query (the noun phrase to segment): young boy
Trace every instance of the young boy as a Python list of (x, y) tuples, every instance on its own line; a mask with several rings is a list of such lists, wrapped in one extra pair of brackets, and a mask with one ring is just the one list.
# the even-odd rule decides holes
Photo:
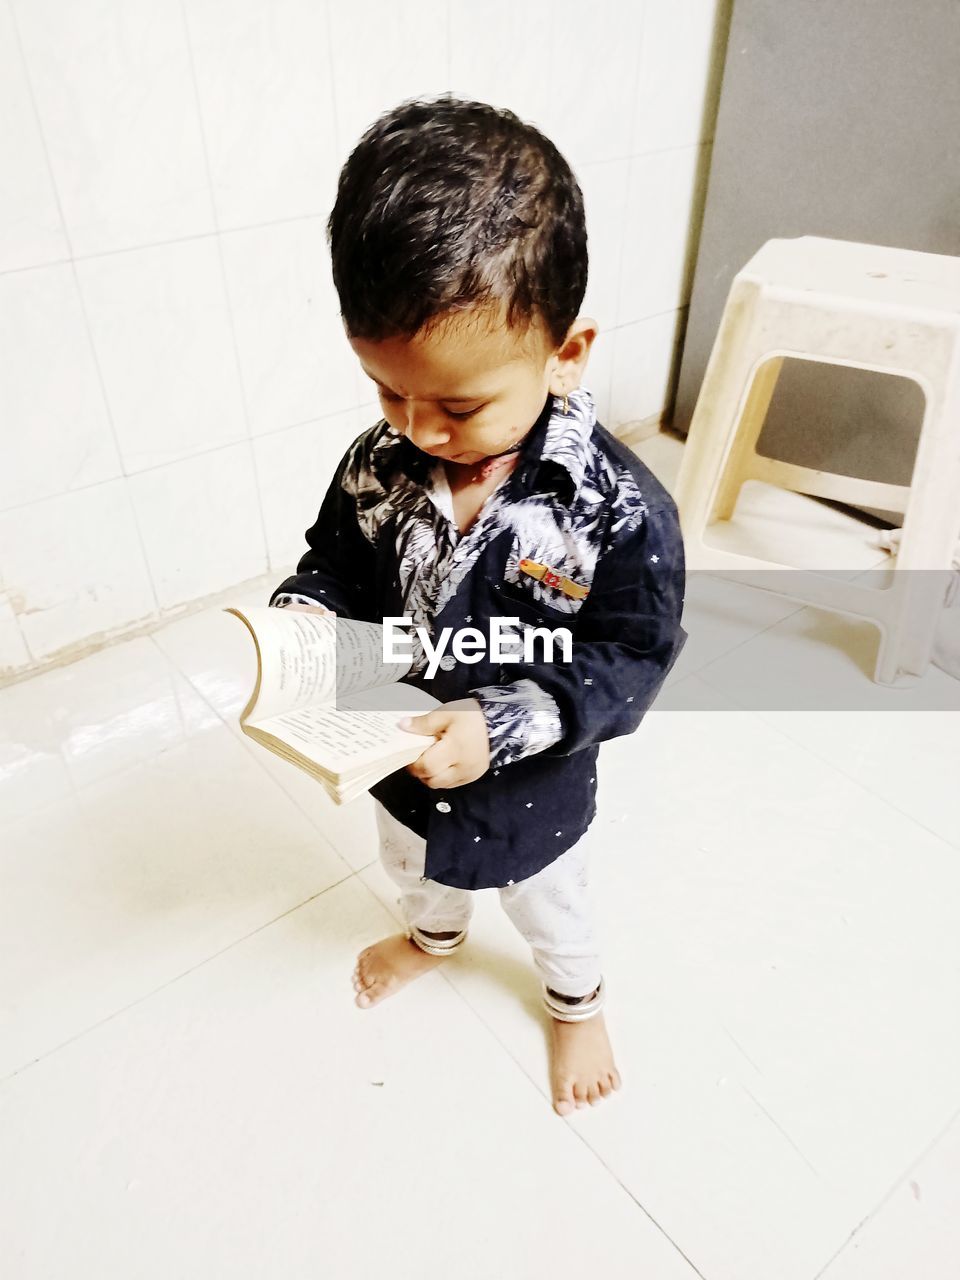
[(378, 386), (384, 417), (355, 440), (336, 470), (296, 572), (271, 595), (272, 606), (325, 610), (368, 622), (406, 615), (436, 640), (443, 628), (488, 630), (491, 619), (512, 619), (519, 638), (530, 626), (570, 629), (569, 654), (525, 652), (523, 662), (461, 661), (448, 652), (428, 681), (423, 646), (411, 635), (414, 659), (409, 679), (445, 704), (407, 726), (437, 739), (416, 762), (373, 786), (383, 866), (399, 888), (406, 930), (362, 951), (354, 975), (357, 1005), (371, 1007), (456, 951), (465, 941), (475, 889), (496, 886), (507, 915), (530, 944), (552, 1030), (551, 1091), (558, 1114), (596, 1102), (621, 1085), (602, 1015), (605, 992), (587, 887), (586, 834), (594, 815), (598, 743), (636, 730), (683, 646), (684, 553), (674, 501), (647, 468), (596, 422), (591, 393), (580, 385), (598, 325), (578, 315), (588, 276), (582, 193), (567, 163), (548, 139), (508, 111), (443, 95), (432, 102), (406, 101), (368, 128), (343, 167), (327, 230), (345, 332), (364, 370)]

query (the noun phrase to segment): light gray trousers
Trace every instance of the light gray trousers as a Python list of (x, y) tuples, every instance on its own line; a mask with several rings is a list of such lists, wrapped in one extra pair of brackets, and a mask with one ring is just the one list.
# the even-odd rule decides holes
[[(532, 949), (534, 963), (540, 977), (542, 1001), (549, 1014), (562, 1021), (579, 1021), (598, 1013), (606, 1000), (595, 936), (593, 907), (589, 893), (587, 870), (588, 834), (534, 876), (497, 889), (504, 911)], [(395, 818), (375, 799), (381, 861), (387, 874), (402, 892), (399, 900), (408, 938), (430, 954), (446, 955), (462, 947), (472, 915), (474, 891), (448, 886), (424, 878), (426, 841)]]

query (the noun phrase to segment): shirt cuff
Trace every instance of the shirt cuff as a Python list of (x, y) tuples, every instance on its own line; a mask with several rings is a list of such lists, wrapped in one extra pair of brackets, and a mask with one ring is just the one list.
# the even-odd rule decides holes
[(557, 704), (551, 695), (533, 680), (525, 678), (504, 686), (486, 686), (469, 691), (469, 695), (477, 700), (485, 717), (490, 746), (490, 767), (500, 767), (546, 749), (563, 737), (563, 724)]

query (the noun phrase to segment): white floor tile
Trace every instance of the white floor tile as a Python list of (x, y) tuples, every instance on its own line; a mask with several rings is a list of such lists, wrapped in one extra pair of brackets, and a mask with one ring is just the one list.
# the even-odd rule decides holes
[[(960, 1074), (960, 1031), (954, 1018), (960, 950), (954, 922), (960, 909), (960, 868), (948, 846), (770, 728), (691, 676), (671, 688), (635, 737), (604, 746), (593, 887), (602, 923), (609, 990), (608, 1019), (625, 1089), (611, 1101), (571, 1119), (604, 1163), (710, 1280), (810, 1280), (956, 1107)], [(444, 972), (546, 1094), (547, 1062), (536, 976), (528, 950), (501, 911), (494, 890), (480, 895), (468, 946)], [(396, 913), (396, 892), (378, 864), (361, 876)]]
[[(366, 865), (377, 856), (377, 836), (372, 802), (367, 794), (341, 807), (330, 800), (322, 786), (296, 767), (269, 752), (240, 732), (239, 719), (254, 686), (256, 674), (255, 650), (246, 628), (239, 620), (217, 608), (176, 621), (152, 636), (157, 646), (192, 685), (236, 737), (259, 767), (268, 773), (302, 813), (306, 815), (354, 870)], [(271, 590), (286, 576), (283, 571), (251, 590), (228, 597), (233, 607), (267, 604)]]
[(306, 1280), (319, 1274), (351, 1280), (382, 1274), (413, 1279), (438, 1264), (469, 1280), (525, 1280), (537, 1274), (572, 1280), (593, 1272), (610, 1277), (694, 1280), (695, 1272), (559, 1117), (440, 974), (428, 974), (396, 1000), (367, 1011), (356, 1008), (349, 977), (357, 951), (389, 927), (388, 917), (353, 878), (14, 1078), (0, 1088), (0, 1200), (6, 1256), (17, 1258), (17, 1280), (64, 1275), (199, 1280), (220, 1276)]
[(960, 1118), (954, 1117), (953, 1122), (916, 1164), (910, 1168), (889, 1196), (857, 1231), (822, 1273), (822, 1280), (900, 1280), (904, 1277), (947, 1277), (955, 1274), (960, 1253), (960, 1216), (957, 1212), (957, 1187), (960, 1182)]
[[(320, 833), (218, 721), (181, 676), (171, 673), (165, 702), (148, 672), (139, 690), (127, 686), (124, 695), (144, 712), (139, 727), (133, 714), (107, 716), (102, 725), (84, 725), (81, 714), (63, 726), (66, 741), (59, 757), (44, 747), (42, 716), (36, 751), (24, 746), (21, 771), (3, 770), (3, 787), (19, 799), (20, 817), (12, 821), (3, 807), (0, 912), (3, 962), (0, 966), (0, 1078), (17, 1070), (350, 874), (350, 870)], [(82, 679), (86, 662), (54, 674)], [(1, 696), (29, 694), (37, 681), (13, 687)], [(116, 757), (127, 728), (126, 768)], [(125, 645), (95, 656), (122, 655)], [(143, 640), (128, 647), (142, 653)]]
[[(609, 991), (608, 1019), (624, 1090), (562, 1121), (550, 1108), (546, 1021), (531, 955), (490, 890), (477, 893), (468, 946), (437, 972), (369, 1012), (355, 1008), (349, 979), (357, 950), (398, 927), (396, 891), (379, 864), (370, 798), (337, 808), (307, 776), (243, 737), (236, 722), (254, 682), (255, 658), (247, 632), (217, 604), (145, 636), (0, 692), (0, 1109), (0, 1234), (22, 1280), (66, 1275), (215, 1277), (419, 1275), (434, 1256), (468, 1277), (652, 1276), (657, 1280), (888, 1280), (946, 1276), (959, 1247), (954, 1221), (960, 1068), (956, 740), (960, 685), (934, 669), (909, 690), (873, 684), (874, 628), (765, 593), (706, 579), (688, 585), (686, 651), (638, 734), (603, 745), (592, 879)], [(852, 518), (789, 495), (779, 514), (800, 513), (825, 555), (850, 536)], [(668, 487), (683, 446), (656, 436), (639, 450)], [(824, 710), (800, 712), (778, 697), (786, 674), (818, 693)], [(264, 604), (284, 571), (237, 590), (226, 602)]]
[(821, 711), (885, 713), (895, 725), (904, 712), (955, 712), (960, 709), (960, 683), (932, 664), (922, 678), (902, 677), (897, 686), (882, 685), (873, 681), (880, 633), (871, 623), (811, 607), (798, 609), (732, 650), (699, 667), (696, 673), (739, 705), (761, 713)]

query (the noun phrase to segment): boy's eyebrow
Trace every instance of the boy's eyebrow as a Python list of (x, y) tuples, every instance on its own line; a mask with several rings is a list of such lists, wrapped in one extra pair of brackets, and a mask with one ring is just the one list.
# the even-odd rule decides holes
[[(437, 396), (425, 397), (428, 399), (452, 403), (466, 403), (489, 398), (489, 393), (461, 396)], [(364, 369), (367, 374), (375, 384), (383, 389), (395, 394), (392, 390)]]

